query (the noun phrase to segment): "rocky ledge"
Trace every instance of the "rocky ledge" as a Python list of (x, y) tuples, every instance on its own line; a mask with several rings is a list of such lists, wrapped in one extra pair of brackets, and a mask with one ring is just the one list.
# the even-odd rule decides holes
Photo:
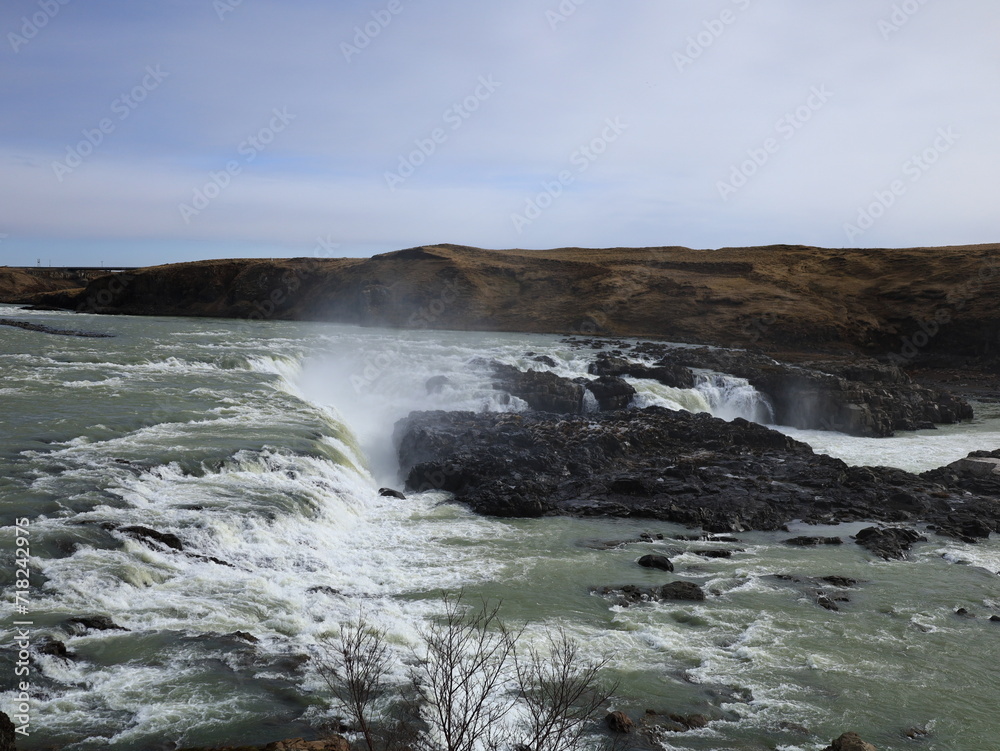
[(416, 490), (440, 489), (454, 493), (455, 500), (482, 514), (505, 517), (533, 517), (558, 514), (650, 518), (698, 527), (710, 532), (781, 529), (794, 519), (819, 524), (873, 520), (885, 524), (928, 523), (941, 533), (973, 541), (1000, 529), (1000, 493), (972, 472), (934, 470), (921, 476), (886, 467), (851, 467), (838, 459), (814, 453), (809, 446), (763, 426), (739, 419), (729, 422), (709, 416), (651, 407), (580, 415), (532, 413), (415, 412), (397, 423), (394, 435), (406, 488)]
[(657, 358), (651, 366), (620, 355), (601, 353), (590, 367), (590, 372), (604, 377), (626, 375), (653, 379), (677, 388), (690, 388), (697, 378), (691, 369), (722, 373), (745, 379), (769, 399), (775, 423), (802, 429), (833, 430), (864, 437), (888, 437), (898, 430), (929, 429), (938, 424), (949, 424), (973, 418), (973, 411), (968, 402), (947, 392), (918, 385), (897, 365), (858, 356), (840, 361), (816, 361), (793, 364), (782, 363), (765, 355), (743, 351), (712, 348), (679, 348), (651, 342), (638, 344), (637, 351), (646, 358)]

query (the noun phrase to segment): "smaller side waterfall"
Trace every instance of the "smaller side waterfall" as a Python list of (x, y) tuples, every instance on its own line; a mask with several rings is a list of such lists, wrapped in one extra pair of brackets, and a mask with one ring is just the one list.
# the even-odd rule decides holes
[(723, 374), (705, 371), (696, 373), (695, 390), (701, 393), (709, 404), (711, 413), (715, 416), (727, 420), (731, 420), (740, 417), (747, 420), (763, 424), (774, 424), (774, 411), (766, 395), (758, 391), (745, 379)]

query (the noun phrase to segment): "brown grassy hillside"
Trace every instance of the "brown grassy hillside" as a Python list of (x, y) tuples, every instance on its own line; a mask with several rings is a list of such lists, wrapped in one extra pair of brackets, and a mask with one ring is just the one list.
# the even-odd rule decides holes
[(408, 249), (364, 259), (225, 260), (154, 267), (95, 280), (82, 292), (36, 297), (68, 307), (109, 313), (326, 320), (381, 326), (644, 336), (773, 350), (853, 350), (888, 353), (935, 352), (994, 356), (1000, 346), (1000, 245), (883, 250), (832, 249), (792, 246), (695, 250), (681, 247), (529, 250), (485, 250), (447, 244)]
[(18, 268), (0, 266), (0, 302), (11, 303), (28, 303), (39, 293), (72, 289), (80, 286), (78, 282), (65, 279), (55, 279), (35, 275)]

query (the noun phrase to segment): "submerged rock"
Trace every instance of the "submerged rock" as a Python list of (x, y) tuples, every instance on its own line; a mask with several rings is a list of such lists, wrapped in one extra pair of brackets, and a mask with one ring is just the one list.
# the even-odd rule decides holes
[(66, 619), (65, 624), (73, 631), (84, 632), (88, 630), (96, 630), (100, 631), (113, 630), (127, 631), (130, 630), (116, 624), (110, 617), (104, 616), (79, 616)]
[(378, 492), (380, 497), (390, 497), (398, 499), (405, 500), (406, 496), (402, 492), (386, 487), (382, 487), (384, 488), (380, 488)]
[(885, 560), (902, 560), (915, 542), (928, 540), (913, 529), (895, 527), (891, 528), (868, 527), (859, 531), (855, 536), (856, 542)]
[(184, 547), (179, 537), (171, 533), (164, 533), (142, 526), (126, 526), (118, 529), (122, 533), (144, 542), (156, 542), (175, 550), (181, 551)]
[(618, 711), (608, 714), (605, 718), (605, 724), (611, 732), (621, 734), (627, 734), (632, 732), (635, 726), (634, 722), (623, 712)]
[(854, 732), (845, 733), (835, 740), (823, 751), (878, 751), (875, 746), (862, 740), (858, 734)]
[(660, 598), (666, 600), (699, 601), (704, 601), (706, 598), (705, 594), (701, 587), (694, 583), (682, 581), (674, 581), (660, 588), (659, 593)]
[(441, 375), (430, 377), (425, 383), (425, 389), (428, 394), (440, 393), (446, 385), (452, 384), (450, 380), (447, 376)]
[(630, 605), (668, 600), (681, 601), (703, 601), (707, 598), (701, 587), (691, 582), (678, 580), (662, 586), (648, 586), (626, 585), (619, 587), (603, 587), (593, 588), (592, 591), (602, 596), (611, 598), (616, 605), (623, 607), (629, 607)]
[(800, 536), (785, 540), (785, 544), (804, 547), (809, 546), (817, 546), (822, 544), (827, 545), (838, 545), (843, 544), (843, 540), (839, 537), (809, 536)]
[(64, 642), (47, 636), (41, 638), (35, 645), (36, 652), (40, 655), (52, 656), (67, 660), (73, 659), (76, 656), (68, 650)]

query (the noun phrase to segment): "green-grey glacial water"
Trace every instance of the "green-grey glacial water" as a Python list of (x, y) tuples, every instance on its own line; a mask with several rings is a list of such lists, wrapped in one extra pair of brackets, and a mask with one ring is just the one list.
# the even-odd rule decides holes
[[(422, 622), (441, 611), (441, 590), (501, 599), (508, 620), (528, 623), (525, 640), (561, 625), (580, 640), (588, 654), (610, 658), (609, 674), (622, 682), (614, 704), (638, 717), (645, 710), (707, 714), (715, 720), (707, 728), (664, 736), (662, 749), (818, 751), (845, 730), (856, 730), (883, 751), (995, 751), (1000, 745), (996, 656), (1000, 651), (1000, 578), (1000, 543), (970, 545), (929, 534), (905, 562), (883, 562), (852, 543), (806, 550), (781, 544), (788, 534), (741, 533), (738, 543), (678, 541), (691, 530), (653, 521), (568, 519), (500, 520), (476, 517), (433, 492), (398, 500), (378, 496), (380, 485), (399, 487), (391, 438), (393, 422), (415, 409), (515, 410), (469, 362), (481, 356), (527, 367), (526, 351), (551, 356), (560, 375), (583, 376), (593, 351), (571, 349), (556, 337), (462, 332), (396, 332), (321, 324), (84, 316), (0, 308), (0, 314), (53, 326), (113, 333), (110, 339), (71, 338), (0, 327), (0, 502), (4, 603), (3, 707), (11, 715), (17, 709), (15, 620), (30, 620), (30, 639), (35, 648), (50, 637), (63, 642), (74, 658), (39, 654), (30, 660), (30, 732), (20, 749), (173, 749), (190, 745), (258, 743), (306, 734), (328, 715), (328, 692), (311, 665), (322, 640), (358, 614), (386, 629), (402, 655), (416, 639)], [(1000, 448), (1000, 421), (986, 409), (974, 423), (869, 442), (831, 433), (787, 432), (847, 461), (925, 470), (978, 450)], [(767, 403), (740, 380), (706, 377), (696, 389), (681, 391), (638, 380), (636, 407), (651, 404), (767, 420)], [(710, 594), (706, 602), (646, 604), (623, 609), (590, 592), (593, 586), (663, 583), (665, 576), (634, 565), (640, 554), (669, 554), (679, 578), (699, 583)], [(837, 613), (821, 608), (804, 585), (780, 577), (850, 576), (859, 586), (827, 593), (850, 596)], [(17, 590), (15, 555), (18, 519), (29, 520), (30, 589)], [(121, 530), (133, 525), (177, 536), (183, 550), (150, 543)], [(104, 616), (125, 630), (88, 630), (66, 624), (69, 618)], [(707, 559), (690, 552), (707, 546), (735, 550), (731, 558)], [(451, 381), (440, 393), (428, 394), (424, 381), (442, 373)], [(634, 539), (646, 532), (653, 540), (609, 548), (602, 542)], [(808, 530), (848, 537), (857, 526)], [(918, 742), (903, 736), (910, 727), (928, 731)], [(973, 620), (954, 615), (961, 606), (977, 615)]]

